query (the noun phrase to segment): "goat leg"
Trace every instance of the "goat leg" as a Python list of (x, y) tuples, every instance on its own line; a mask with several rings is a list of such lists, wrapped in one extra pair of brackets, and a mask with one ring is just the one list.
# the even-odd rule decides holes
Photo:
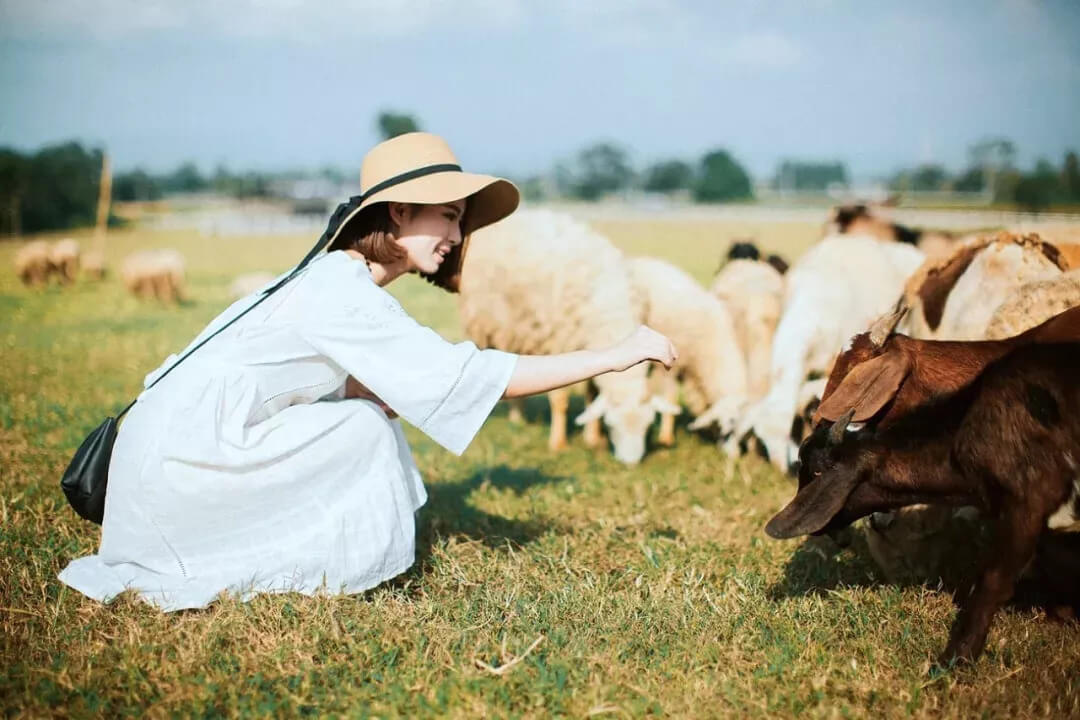
[(1034, 554), (1045, 519), (1041, 513), (1032, 513), (1033, 509), (1016, 502), (998, 521), (991, 552), (978, 580), (964, 602), (951, 629), (949, 642), (939, 660), (942, 665), (975, 660), (982, 653), (993, 617), (1005, 602), (1012, 597), (1019, 576)]

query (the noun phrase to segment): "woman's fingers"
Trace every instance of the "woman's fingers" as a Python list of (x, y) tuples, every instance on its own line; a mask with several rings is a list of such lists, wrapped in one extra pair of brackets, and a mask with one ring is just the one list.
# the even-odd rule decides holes
[(631, 365), (650, 360), (658, 362), (670, 369), (678, 359), (678, 352), (674, 345), (667, 337), (647, 326), (642, 325), (625, 341), (632, 355)]

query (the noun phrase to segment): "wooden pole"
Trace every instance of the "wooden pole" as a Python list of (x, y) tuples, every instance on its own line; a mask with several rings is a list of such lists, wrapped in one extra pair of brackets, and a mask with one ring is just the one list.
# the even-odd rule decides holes
[(95, 250), (103, 256), (109, 211), (111, 200), (111, 171), (109, 157), (103, 150), (102, 157), (102, 166), (99, 187), (99, 194), (95, 232), (94, 236), (95, 242)]

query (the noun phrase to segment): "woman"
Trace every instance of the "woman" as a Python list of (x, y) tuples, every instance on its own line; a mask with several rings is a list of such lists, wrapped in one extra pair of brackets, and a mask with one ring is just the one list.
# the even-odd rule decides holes
[[(140, 396), (121, 428), (112, 455), (99, 554), (72, 561), (59, 578), (94, 599), (106, 600), (129, 588), (166, 611), (205, 606), (224, 590), (247, 598), (256, 592), (360, 592), (405, 571), (414, 561), (414, 513), (427, 498), (397, 417), (402, 417), (451, 452), (462, 454), (498, 400), (540, 393), (648, 360), (672, 364), (675, 351), (666, 338), (644, 327), (611, 349), (549, 356), (520, 356), (448, 342), (410, 318), (383, 286), (404, 274), (417, 271), (442, 288), (455, 292), (470, 232), (509, 215), (519, 203), (517, 189), (505, 180), (462, 172), (446, 144), (436, 136), (415, 132), (379, 144), (363, 159), (362, 198), (340, 222), (327, 252)], [(249, 297), (224, 312), (189, 347), (193, 347), (252, 305)], [(147, 378), (147, 387), (176, 361), (175, 355)]]

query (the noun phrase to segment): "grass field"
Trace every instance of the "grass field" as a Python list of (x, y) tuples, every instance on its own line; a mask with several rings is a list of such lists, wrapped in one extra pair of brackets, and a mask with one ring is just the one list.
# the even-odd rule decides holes
[[(115, 280), (35, 291), (22, 288), (10, 271), (14, 244), (0, 244), (0, 712), (9, 716), (367, 716), (544, 717), (550, 716), (1065, 717), (1080, 715), (1080, 629), (1049, 623), (1036, 611), (1012, 610), (998, 615), (984, 656), (974, 666), (945, 674), (930, 669), (955, 611), (950, 594), (936, 585), (895, 585), (879, 580), (859, 537), (844, 551), (819, 542), (772, 542), (761, 528), (793, 493), (793, 483), (754, 457), (735, 462), (681, 427), (674, 449), (653, 449), (640, 467), (628, 469), (572, 438), (572, 448), (556, 457), (546, 453), (545, 401), (530, 401), (526, 427), (511, 426), (500, 407), (462, 459), (453, 457), (410, 428), (407, 432), (429, 488), (415, 567), (393, 582), (357, 597), (261, 596), (246, 605), (226, 598), (206, 610), (164, 614), (128, 596), (103, 607), (61, 586), (55, 575), (69, 560), (96, 550), (100, 530), (71, 512), (58, 488), (58, 476), (86, 432), (132, 397), (143, 375), (190, 339), (228, 301), (227, 285), (238, 271), (284, 268), (301, 255), (312, 238), (218, 238), (126, 231), (109, 238), (112, 264), (136, 246), (171, 245), (188, 257), (190, 301), (178, 309), (135, 303)], [(706, 281), (731, 237), (752, 233), (767, 247), (795, 254), (814, 238), (815, 226), (610, 221), (596, 224), (630, 252), (666, 256)], [(451, 338), (461, 337), (452, 301), (411, 277), (392, 287), (410, 311)]]

